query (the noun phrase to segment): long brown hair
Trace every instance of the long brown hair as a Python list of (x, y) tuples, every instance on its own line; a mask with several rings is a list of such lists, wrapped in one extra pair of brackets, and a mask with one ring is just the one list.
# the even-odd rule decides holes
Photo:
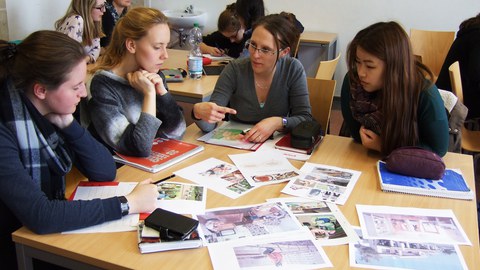
[(91, 46), (93, 38), (100, 38), (106, 35), (103, 33), (101, 20), (97, 22), (94, 22), (92, 16), (92, 10), (96, 4), (96, 0), (72, 0), (72, 1), (65, 15), (61, 18), (55, 22), (55, 29), (59, 29), (67, 18), (74, 15), (78, 15), (82, 17), (84, 21), (84, 26), (82, 36), (82, 45), (87, 46), (85, 45)]
[(99, 61), (91, 71), (93, 73), (98, 70), (110, 70), (120, 63), (127, 51), (125, 44), (127, 39), (138, 40), (147, 35), (149, 29), (158, 24), (168, 24), (167, 17), (160, 11), (154, 8), (136, 7), (127, 12), (126, 15), (119, 19), (112, 33), (111, 41), (104, 54)]
[[(406, 32), (398, 23), (392, 21), (376, 23), (360, 31), (348, 46), (347, 53), (347, 63), (351, 83), (359, 85), (359, 80), (356, 68), (356, 56), (357, 48), (360, 47), (367, 52), (383, 61), (385, 65), (383, 76), (384, 85), (379, 94), (381, 101), (381, 108), (383, 115), (381, 130), (381, 153), (387, 155), (393, 150), (401, 146), (412, 146), (417, 144), (419, 138), (417, 120), (417, 109), (420, 92), (431, 85), (433, 74), (427, 67), (414, 58), (409, 38)], [(425, 81), (426, 76), (431, 82)]]
[(2, 82), (8, 77), (12, 78), (16, 87), (20, 89), (27, 90), (31, 88), (34, 83), (41, 83), (45, 85), (50, 89), (56, 89), (68, 79), (68, 75), (74, 67), (82, 61), (86, 61), (87, 56), (82, 45), (64, 34), (56, 31), (46, 30), (42, 30), (31, 34), (18, 45), (2, 40), (0, 43), (0, 79)]

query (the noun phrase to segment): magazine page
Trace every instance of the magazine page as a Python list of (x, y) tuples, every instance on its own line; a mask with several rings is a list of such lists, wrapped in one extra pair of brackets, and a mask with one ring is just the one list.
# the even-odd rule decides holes
[(199, 230), (201, 237), (205, 240), (207, 244), (236, 240), (244, 238), (251, 239), (258, 237), (269, 237), (278, 233), (293, 232), (297, 233), (300, 230), (304, 229), (298, 221), (288, 210), (285, 206), (278, 202), (269, 202), (261, 204), (243, 206), (237, 207), (228, 207), (211, 209), (207, 209), (204, 215), (196, 215), (195, 219), (199, 221)]
[(244, 124), (232, 121), (224, 122), (215, 129), (199, 138), (196, 140), (202, 141), (206, 143), (231, 147), (240, 149), (253, 150), (257, 150), (261, 145), (261, 143), (254, 143), (243, 140), (244, 135), (242, 134), (252, 127), (252, 125)]
[(343, 205), (347, 200), (362, 172), (331, 166), (306, 162), (302, 167), (301, 170), (303, 174), (291, 180), (285, 187), (282, 192), (290, 195), (312, 199), (325, 201)]
[(400, 241), (417, 241), (421, 239), (426, 242), (446, 244), (472, 245), (453, 212), (451, 209), (432, 209), (380, 206), (356, 205), (357, 211), (362, 230), (362, 234), (365, 239), (388, 239)]
[(237, 167), (231, 164), (215, 158), (210, 158), (203, 161), (184, 168), (175, 172), (175, 174), (198, 184), (203, 185), (210, 189), (215, 191), (230, 198), (235, 199), (253, 190), (254, 188), (245, 178), (237, 168)]
[[(98, 185), (99, 182), (95, 182), (95, 185), (89, 186), (84, 186), (80, 185), (76, 188), (73, 200), (81, 200), (104, 199), (116, 196), (123, 196), (129, 194), (137, 184), (137, 182), (106, 182), (108, 185)], [(129, 214), (118, 220), (109, 221), (104, 223), (80, 229), (76, 230), (61, 232), (67, 234), (90, 233), (105, 233), (112, 232), (135, 231), (139, 220), (139, 214)], [(115, 185), (111, 185), (111, 183), (118, 183)]]
[(309, 230), (316, 240), (323, 246), (340, 245), (347, 244), (350, 242), (358, 241), (358, 237), (350, 224), (338, 207), (335, 204), (295, 197), (289, 197), (285, 198), (280, 198), (268, 199), (269, 202), (282, 202), (298, 220), (302, 225), (309, 229)]
[(158, 184), (159, 197), (157, 201), (157, 208), (162, 208), (166, 210), (180, 214), (199, 214), (205, 212), (206, 204), (206, 197), (207, 195), (205, 186), (198, 185), (175, 182), (163, 182)]
[(214, 269), (228, 269), (232, 270), (237, 269), (289, 269), (302, 270), (332, 267), (332, 264), (324, 251), (307, 231), (291, 234), (283, 234), (265, 239), (244, 239), (237, 241), (218, 243), (213, 245), (209, 245), (208, 249), (212, 263)]
[(293, 166), (283, 155), (276, 150), (271, 150), (269, 151), (254, 152), (242, 154), (229, 155), (230, 158), (242, 173), (250, 184), (254, 186), (259, 186), (279, 183), (292, 180), (293, 179), (300, 175), (300, 171)]
[(360, 227), (353, 227), (361, 240), (349, 244), (349, 250), (350, 266), (355, 267), (378, 269), (414, 269), (418, 270), (431, 269), (453, 269), (464, 270), (468, 269), (458, 245), (446, 244), (427, 243), (415, 241), (401, 241), (386, 239), (364, 239), (362, 235), (362, 231)]

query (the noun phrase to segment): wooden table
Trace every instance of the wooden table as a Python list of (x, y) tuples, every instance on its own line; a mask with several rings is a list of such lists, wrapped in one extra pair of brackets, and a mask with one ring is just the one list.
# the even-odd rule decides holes
[[(218, 75), (203, 75), (200, 80), (191, 79), (187, 76), (183, 82), (172, 82), (168, 83), (169, 91), (177, 101), (188, 103), (195, 103), (204, 101), (208, 101), (214, 89), (216, 83), (218, 79)], [(168, 49), (167, 51), (169, 58), (163, 63), (163, 68), (174, 68), (172, 69), (181, 68), (187, 71), (187, 60), (189, 52), (190, 51), (174, 49)]]
[[(140, 254), (137, 247), (136, 232), (108, 233), (72, 235), (53, 234), (47, 235), (37, 235), (24, 227), (13, 233), (21, 269), (30, 269), (32, 257), (57, 263), (74, 269), (150, 269), (154, 268), (171, 269), (212, 269), (207, 248), (147, 254)], [(324, 140), (311, 157), (310, 162), (335, 166), (361, 171), (362, 173), (346, 204), (339, 207), (352, 225), (359, 225), (355, 205), (358, 204), (445, 209), (452, 209), (474, 246), (459, 246), (469, 269), (476, 269), (480, 264), (479, 240), (476, 207), (475, 201), (458, 200), (382, 192), (379, 187), (375, 164), (380, 157), (376, 154), (368, 151), (348, 138), (331, 135), (327, 135)], [(138, 181), (148, 178), (158, 179), (168, 175), (177, 170), (211, 157), (215, 157), (228, 162), (228, 154), (241, 153), (245, 151), (219, 146), (205, 145), (205, 151), (196, 155), (157, 174), (151, 174), (125, 165), (118, 170), (118, 181)], [(280, 193), (285, 184), (278, 184), (261, 187), (234, 200), (210, 190), (208, 191), (207, 208), (226, 206), (238, 206), (265, 202), (266, 198), (285, 196)], [(470, 186), (474, 188), (473, 162), (471, 156), (453, 153), (449, 153), (444, 157), (448, 168), (460, 168)], [(336, 269), (349, 269), (348, 245), (323, 247)], [(196, 126), (190, 125), (184, 140), (193, 142), (201, 133)], [(78, 182), (84, 178), (74, 172), (68, 181), (67, 192), (71, 192)], [(296, 161), (291, 163), (299, 168), (303, 162)], [(176, 176), (173, 181), (186, 181)]]

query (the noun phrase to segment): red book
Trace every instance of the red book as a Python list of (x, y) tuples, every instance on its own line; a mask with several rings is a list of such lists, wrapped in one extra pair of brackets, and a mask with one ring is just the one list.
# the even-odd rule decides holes
[(292, 134), (288, 133), (278, 141), (275, 144), (275, 148), (278, 149), (288, 151), (305, 154), (310, 155), (317, 146), (319, 145), (323, 138), (323, 136), (318, 136), (317, 140), (314, 142), (313, 146), (307, 149), (305, 149), (295, 148), (291, 146), (291, 135)]
[(191, 156), (204, 150), (204, 147), (199, 145), (173, 139), (156, 138), (153, 143), (151, 156), (147, 157), (137, 157), (129, 156), (118, 153), (114, 156), (115, 161), (128, 165), (153, 173), (155, 173), (163, 169), (173, 165)]

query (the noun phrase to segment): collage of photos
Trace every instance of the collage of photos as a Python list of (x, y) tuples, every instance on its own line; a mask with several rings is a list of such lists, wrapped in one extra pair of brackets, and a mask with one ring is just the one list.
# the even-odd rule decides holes
[(416, 241), (399, 241), (383, 239), (364, 239), (360, 227), (354, 227), (355, 231), (361, 239), (357, 242), (350, 243), (349, 248), (350, 265), (356, 267), (391, 269), (416, 269), (420, 270), (427, 269), (442, 269), (463, 270), (467, 269), (464, 259), (457, 245), (447, 244), (424, 243)]
[(357, 212), (359, 216), (363, 236), (368, 239), (388, 239), (400, 241), (417, 241), (421, 239), (426, 242), (446, 244), (472, 245), (451, 209), (431, 209), (407, 208), (384, 206), (375, 206), (357, 205)]
[(157, 184), (159, 194), (157, 202), (157, 207), (165, 209), (174, 212), (184, 214), (193, 214), (202, 213), (205, 211), (206, 203), (206, 189), (204, 186), (177, 182), (163, 182)]
[(229, 155), (230, 158), (237, 167), (242, 173), (250, 184), (254, 186), (260, 186), (279, 183), (289, 181), (294, 179), (300, 175), (300, 171), (293, 166), (283, 155), (276, 150), (272, 149), (259, 152), (254, 152), (243, 154)]
[(302, 225), (288, 211), (280, 202), (266, 203), (236, 208), (227, 208), (206, 210), (205, 214), (197, 215), (195, 217), (199, 222), (199, 229), (203, 238), (208, 243), (215, 243), (247, 238), (267, 236), (274, 234), (302, 230)]
[(282, 191), (284, 193), (295, 196), (335, 203), (342, 205), (344, 204), (360, 176), (361, 172), (352, 170), (306, 162), (302, 167), (301, 170), (304, 174), (288, 183)]
[(209, 245), (208, 248), (214, 269), (297, 269), (318, 269), (332, 266), (332, 265), (321, 246), (312, 239), (308, 232), (304, 232), (293, 235), (287, 234), (276, 237), (270, 237), (267, 239), (258, 239), (253, 244), (251, 240), (241, 240), (233, 242), (227, 242), (214, 245)]
[(235, 199), (250, 191), (254, 188), (245, 178), (242, 173), (238, 170), (236, 166), (214, 158), (210, 158), (198, 163), (197, 163), (175, 172), (175, 174), (189, 180), (207, 187), (230, 198)]
[(269, 199), (270, 202), (283, 202), (301, 224), (307, 228), (318, 242), (322, 246), (340, 245), (359, 240), (348, 221), (335, 204), (318, 201), (308, 200), (300, 198), (278, 198), (276, 199)]

